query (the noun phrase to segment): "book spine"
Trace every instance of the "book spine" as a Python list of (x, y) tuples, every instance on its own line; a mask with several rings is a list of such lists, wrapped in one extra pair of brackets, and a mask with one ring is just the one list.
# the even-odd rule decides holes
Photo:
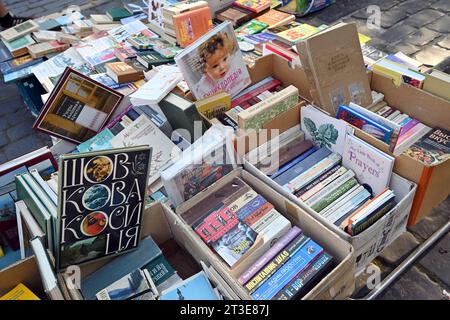
[(276, 178), (305, 159), (313, 153), (318, 150), (318, 148), (314, 146), (313, 147), (309, 149), (291, 161), (284, 165), (277, 171), (270, 175), (271, 179), (275, 179)]
[(252, 298), (256, 300), (267, 300), (271, 299), (296, 275), (302, 271), (308, 263), (323, 252), (323, 248), (312, 240), (310, 240), (298, 251), (271, 277), (260, 286), (256, 291), (251, 294)]
[(357, 195), (365, 189), (362, 185), (356, 185), (351, 189), (339, 198), (334, 202), (322, 210), (321, 215), (325, 216), (326, 217), (331, 214), (344, 205), (355, 196)]
[(353, 236), (354, 236), (360, 233), (366, 229), (370, 226), (376, 221), (378, 220), (392, 209), (394, 205), (394, 202), (392, 201), (383, 206), (378, 212), (370, 217), (364, 221), (354, 223), (349, 226), (349, 234)]
[(280, 269), (283, 265), (289, 258), (297, 253), (310, 239), (306, 235), (302, 234), (294, 240), (291, 244), (275, 256), (266, 266), (249, 281), (245, 285), (246, 290), (250, 292), (250, 294), (254, 292), (268, 279)]
[(267, 83), (266, 83), (243, 95), (238, 98), (232, 100), (231, 104), (231, 108), (233, 108), (250, 99), (257, 96), (258, 95), (267, 90), (271, 90), (281, 84), (281, 81), (277, 79), (274, 79)]
[(347, 170), (345, 173), (333, 181), (328, 185), (322, 189), (305, 202), (306, 205), (311, 206), (315, 205), (315, 204), (321, 200), (327, 195), (332, 192), (347, 181), (355, 176), (355, 173), (351, 170)]
[(329, 194), (320, 201), (313, 206), (311, 208), (317, 212), (319, 212), (336, 200), (341, 196), (344, 194), (358, 183), (356, 179), (352, 178), (346, 182), (340, 187)]
[(402, 126), (398, 134), (399, 138), (410, 130), (415, 126), (420, 123), (417, 119), (413, 119), (406, 124), (407, 125)]
[[(340, 167), (337, 171), (322, 181), (320, 181), (320, 177), (312, 182), (313, 183), (317, 181), (319, 182), (312, 188), (301, 196), (299, 198), (302, 202), (307, 200), (318, 192), (326, 186), (328, 185), (339, 177), (343, 175), (347, 170), (346, 168), (342, 167)], [(329, 172), (328, 170), (325, 174)], [(325, 175), (323, 173), (323, 175), (321, 177)]]
[(354, 197), (347, 202), (342, 206), (332, 213), (333, 214), (327, 217), (327, 218), (330, 222), (335, 223), (340, 220), (345, 216), (346, 216), (357, 209), (363, 203), (370, 198), (370, 193), (365, 189), (359, 193)]
[(313, 181), (295, 193), (296, 196), (300, 198), (303, 195), (307, 192), (326, 179), (332, 175), (342, 167), (339, 165), (337, 165), (332, 168), (324, 173), (318, 178)]
[(342, 156), (336, 153), (333, 153), (328, 157), (316, 164), (289, 183), (283, 186), (288, 190), (293, 193), (294, 193), (301, 188), (308, 184), (321, 175), (325, 171), (330, 169), (334, 166), (341, 162)]
[(431, 128), (421, 123), (419, 123), (413, 128), (415, 129), (410, 130), (405, 134), (401, 137), (403, 138), (398, 140), (395, 146), (394, 153), (395, 156), (398, 156), (408, 149), (408, 148), (418, 140), (424, 136)]
[(261, 232), (275, 220), (281, 215), (274, 207), (271, 203), (267, 202), (253, 213), (246, 217), (243, 221), (249, 225), (253, 230), (259, 234)]
[(307, 284), (319, 274), (320, 274), (322, 269), (326, 267), (332, 260), (332, 256), (325, 252), (324, 251), (315, 261), (311, 262), (307, 269), (302, 272), (297, 274), (285, 287), (272, 298), (272, 300), (291, 300), (299, 296)]
[(271, 178), (280, 185), (284, 185), (288, 183), (304, 172), (309, 168), (315, 164), (329, 156), (331, 153), (331, 151), (324, 147), (316, 151), (311, 154), (284, 173), (275, 178)]
[(295, 226), (284, 235), (265, 253), (254, 263), (238, 278), (238, 282), (242, 285), (246, 283), (265, 265), (271, 260), (284, 248), (294, 239), (302, 233), (301, 229)]

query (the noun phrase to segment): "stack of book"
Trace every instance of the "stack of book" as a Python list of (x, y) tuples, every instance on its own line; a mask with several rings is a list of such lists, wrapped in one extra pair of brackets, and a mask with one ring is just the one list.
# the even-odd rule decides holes
[[(229, 182), (213, 193), (209, 194), (188, 210), (181, 213), (182, 218), (193, 228), (198, 235), (215, 253), (221, 257), (230, 268), (233, 275), (248, 291), (252, 298), (256, 300), (285, 299), (292, 299), (300, 297), (325, 276), (327, 272), (331, 268), (333, 258), (322, 247), (296, 227), (292, 227), (290, 222), (269, 202), (238, 177)], [(276, 244), (272, 246), (274, 239), (279, 239)]]

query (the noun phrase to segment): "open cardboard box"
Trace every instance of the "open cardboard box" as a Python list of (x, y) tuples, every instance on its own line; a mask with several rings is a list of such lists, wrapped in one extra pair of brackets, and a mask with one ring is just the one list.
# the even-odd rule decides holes
[[(335, 268), (329, 273), (301, 299), (318, 299), (322, 300), (347, 298), (353, 293), (355, 282), (354, 276), (355, 260), (353, 247), (316, 220), (308, 213), (248, 172), (241, 169), (236, 169), (184, 203), (177, 207), (176, 211), (178, 215), (186, 211), (208, 195), (213, 193), (224, 185), (231, 182), (235, 177), (239, 177), (260, 194), (273, 204), (280, 213), (290, 220), (292, 224), (300, 227), (305, 234), (313, 239), (335, 258)], [(176, 216), (179, 224), (183, 224), (184, 230), (185, 243), (193, 255), (199, 255), (197, 259), (207, 261), (218, 271), (233, 290), (238, 294), (241, 299), (249, 300), (251, 298), (246, 289), (238, 283), (236, 278), (232, 276), (231, 270), (226, 263), (205, 244), (190, 226), (184, 223), (180, 217)]]
[[(190, 245), (184, 233), (185, 227), (170, 208), (158, 202), (157, 202), (146, 208), (143, 214), (142, 226), (140, 236), (143, 238), (150, 235), (152, 238), (161, 249), (162, 253), (171, 265), (178, 273), (182, 279), (186, 279), (202, 270), (200, 259), (196, 259), (200, 250), (197, 244)], [(210, 276), (211, 268), (207, 265), (209, 269), (205, 271), (213, 286), (217, 288), (224, 298), (238, 298), (221, 277), (217, 280), (217, 272), (215, 272), (215, 279)], [(82, 300), (84, 299), (80, 290), (76, 288), (71, 288), (67, 286), (68, 275), (64, 273), (59, 273), (58, 276), (65, 285), (61, 287), (66, 300)], [(114, 259), (114, 257), (78, 266), (81, 272), (81, 280), (108, 263)]]
[[(401, 111), (406, 113), (431, 127), (440, 127), (450, 131), (450, 101), (444, 99), (422, 90), (407, 84), (403, 84), (396, 86), (391, 79), (374, 72), (369, 75), (372, 90), (383, 93), (384, 99), (389, 105), (394, 107)], [(427, 166), (416, 160), (402, 154), (401, 156), (395, 157), (394, 172), (417, 184), (417, 189), (407, 226), (415, 225), (420, 219), (429, 214), (434, 207), (447, 198), (450, 193), (450, 161), (448, 160), (433, 166)], [(355, 135), (383, 151), (393, 156), (389, 149), (388, 145), (355, 127)]]
[(395, 192), (397, 204), (394, 208), (366, 230), (358, 235), (352, 236), (340, 229), (340, 228), (329, 222), (316, 212), (302, 202), (294, 195), (290, 193), (263, 173), (244, 157), (244, 168), (273, 188), (301, 207), (319, 221), (335, 232), (343, 239), (352, 244), (355, 250), (356, 262), (356, 274), (358, 274), (387, 246), (391, 243), (402, 233), (406, 230), (406, 226), (416, 189), (416, 184), (404, 178), (397, 174), (393, 173), (390, 184), (390, 188)]
[(42, 300), (51, 299), (51, 297), (46, 294), (43, 284), (37, 261), (34, 255), (17, 262), (12, 265), (0, 270), (0, 296), (2, 296), (11, 290), (15, 287), (20, 283), (23, 283), (29, 289), (37, 296)]

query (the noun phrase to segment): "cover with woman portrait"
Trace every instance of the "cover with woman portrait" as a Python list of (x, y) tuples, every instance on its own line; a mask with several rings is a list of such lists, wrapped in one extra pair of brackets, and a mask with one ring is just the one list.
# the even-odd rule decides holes
[(196, 99), (201, 99), (215, 94), (222, 91), (228, 92), (233, 97), (246, 87), (251, 83), (250, 77), (245, 63), (242, 56), (231, 22), (224, 22), (204, 35), (176, 56), (175, 61), (179, 67), (192, 93)]

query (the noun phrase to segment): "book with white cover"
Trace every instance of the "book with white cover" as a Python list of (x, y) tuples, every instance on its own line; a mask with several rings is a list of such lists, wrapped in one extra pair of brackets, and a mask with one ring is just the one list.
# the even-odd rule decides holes
[(170, 162), (172, 158), (176, 158), (181, 151), (145, 114), (142, 114), (123, 130), (110, 140), (110, 144), (115, 148), (145, 145), (149, 145), (152, 149), (151, 157), (152, 157), (148, 183), (149, 185), (159, 178), (160, 170)]
[(367, 185), (372, 191), (373, 196), (375, 196), (384, 190), (389, 184), (395, 159), (387, 154), (379, 150), (362, 140), (352, 135), (347, 136), (344, 151), (342, 155), (342, 165), (347, 168), (353, 170), (359, 183)]
[(177, 66), (169, 65), (164, 65), (158, 71), (151, 79), (130, 96), (130, 101), (134, 106), (145, 105), (154, 105), (159, 103), (171, 90), (175, 88), (178, 83), (183, 80), (182, 74)]
[(305, 140), (311, 140), (319, 147), (323, 147), (325, 146), (334, 152), (342, 154), (344, 147), (347, 134), (352, 135), (354, 130), (350, 125), (341, 119), (337, 119), (327, 115), (310, 104), (301, 109), (301, 127), (305, 134)]

